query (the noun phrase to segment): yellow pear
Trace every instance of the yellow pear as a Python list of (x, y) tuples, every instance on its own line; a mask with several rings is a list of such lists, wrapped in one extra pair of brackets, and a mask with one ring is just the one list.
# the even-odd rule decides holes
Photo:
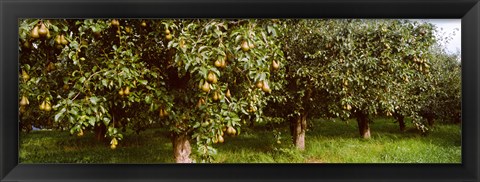
[(62, 35), (60, 36), (61, 44), (66, 45), (68, 44), (68, 42), (65, 38), (64, 35)]
[(249, 45), (247, 41), (243, 41), (241, 45), (241, 49), (246, 52), (247, 51), (250, 49)]
[(61, 45), (62, 43), (61, 36), (59, 35), (58, 34), (55, 38), (55, 42), (57, 45)]
[(271, 93), (271, 90), (267, 82), (264, 81), (263, 85), (262, 90), (267, 93)]
[(272, 62), (272, 69), (274, 70), (278, 70), (279, 69), (279, 65), (274, 59)]
[(229, 126), (227, 130), (227, 133), (230, 135), (235, 135), (236, 133), (236, 131), (233, 127)]
[(30, 76), (28, 75), (26, 71), (22, 70), (22, 77), (25, 82), (29, 80)]
[(207, 81), (214, 84), (217, 83), (218, 80), (217, 79), (216, 73), (215, 75), (213, 72), (209, 72), (207, 77)]
[(121, 97), (122, 96), (124, 95), (124, 90), (121, 88), (118, 93)]
[(124, 91), (125, 96), (126, 95), (129, 95), (130, 91), (130, 88), (128, 87), (126, 87)]
[(45, 105), (45, 111), (49, 112), (50, 110), (51, 112), (52, 106), (51, 108), (50, 102), (47, 102)]
[(216, 101), (220, 100), (220, 96), (218, 92), (216, 91), (215, 91), (213, 96), (213, 100)]
[(209, 83), (205, 81), (202, 87), (202, 91), (207, 92), (211, 91), (210, 90), (210, 86)]
[(117, 19), (114, 19), (111, 21), (111, 25), (114, 26), (119, 26), (119, 21)]
[(220, 135), (218, 136), (218, 140), (221, 144), (222, 143), (224, 142), (224, 138)]
[(81, 131), (76, 135), (80, 137), (84, 135), (83, 130), (79, 130)]
[(230, 90), (228, 88), (227, 91), (225, 95), (227, 98), (230, 98), (231, 96)]
[(39, 33), (39, 29), (38, 26), (35, 26), (30, 33), (30, 37), (36, 39), (40, 37)]
[(263, 81), (260, 81), (256, 82), (256, 87), (259, 88), (263, 88)]
[(252, 43), (250, 43), (249, 46), (250, 49), (252, 49), (256, 46)]
[(173, 36), (171, 34), (167, 34), (165, 37), (167, 41), (168, 40), (169, 41), (173, 39)]
[(349, 110), (349, 112), (352, 108), (350, 104), (347, 104), (346, 106), (346, 110)]
[(41, 22), (40, 27), (38, 30), (38, 34), (43, 37), (47, 36), (48, 32), (48, 28), (46, 28), (46, 26), (42, 23)]
[(24, 96), (22, 96), (22, 98), (20, 102), (21, 107), (22, 106), (25, 106), (29, 104), (28, 98), (27, 98)]
[(40, 111), (41, 110), (45, 110), (46, 106), (46, 104), (44, 100), (39, 106)]
[(221, 63), (220, 59), (217, 59), (214, 63), (214, 64), (217, 68), (221, 68), (222, 67), (222, 63)]

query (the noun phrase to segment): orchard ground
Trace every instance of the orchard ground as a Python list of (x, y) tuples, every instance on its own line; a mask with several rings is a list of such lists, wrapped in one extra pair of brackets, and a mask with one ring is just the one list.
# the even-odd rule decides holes
[[(318, 119), (313, 121), (306, 135), (307, 140), (305, 151), (299, 151), (294, 148), (287, 125), (256, 125), (250, 128), (244, 127), (239, 136), (226, 136), (224, 143), (214, 144), (218, 151), (213, 162), (218, 163), (461, 163), (461, 124), (439, 124), (432, 127), (427, 135), (422, 135), (407, 121), (407, 131), (401, 132), (397, 124), (391, 118), (376, 118), (371, 125), (372, 138), (368, 140), (359, 137), (356, 120), (347, 121)], [(21, 133), (19, 156), (20, 163), (173, 163), (172, 143), (168, 137), (168, 130), (153, 127), (138, 134), (128, 131), (126, 136), (115, 150), (110, 149), (108, 141), (104, 143), (95, 141), (93, 133), (87, 132), (81, 137), (70, 135), (68, 131), (33, 131), (29, 133)], [(278, 144), (273, 129), (279, 132), (280, 139)]]

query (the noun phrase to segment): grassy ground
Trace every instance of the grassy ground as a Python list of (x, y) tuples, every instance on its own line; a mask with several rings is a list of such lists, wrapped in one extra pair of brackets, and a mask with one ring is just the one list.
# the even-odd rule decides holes
[[(391, 120), (381, 119), (375, 120), (371, 127), (372, 138), (368, 140), (359, 138), (356, 122), (352, 120), (347, 122), (316, 120), (313, 125), (307, 133), (306, 140), (306, 150), (302, 152), (294, 149), (286, 126), (274, 126), (276, 130), (281, 132), (281, 144), (278, 144), (270, 127), (260, 126), (244, 129), (238, 137), (225, 137), (225, 143), (215, 145), (218, 151), (214, 162), (227, 163), (360, 163), (461, 163), (461, 125), (438, 125), (426, 136), (422, 136), (411, 126), (404, 132), (400, 132), (397, 124)], [(159, 129), (151, 129), (137, 135), (133, 134), (127, 135), (115, 151), (108, 148), (108, 143), (94, 142), (93, 133), (86, 133), (84, 137), (70, 136), (68, 132), (48, 131), (34, 131), (28, 134), (22, 133), (20, 137), (20, 163), (169, 163), (173, 162), (172, 145), (165, 132)]]

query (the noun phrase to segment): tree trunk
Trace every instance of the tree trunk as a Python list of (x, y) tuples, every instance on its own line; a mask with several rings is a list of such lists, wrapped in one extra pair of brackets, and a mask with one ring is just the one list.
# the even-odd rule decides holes
[(305, 148), (305, 135), (306, 131), (307, 123), (306, 124), (307, 114), (305, 113), (303, 113), (299, 116), (291, 120), (291, 131), (294, 145), (295, 145), (297, 149), (302, 150), (306, 149)]
[(95, 133), (95, 138), (97, 141), (101, 141), (105, 138), (106, 130), (106, 126), (102, 123), (98, 125), (95, 125), (94, 129)]
[(434, 124), (434, 120), (433, 116), (429, 115), (426, 117), (426, 118), (429, 126), (433, 126)]
[(366, 139), (369, 139), (371, 136), (370, 132), (369, 123), (367, 116), (368, 115), (363, 114), (362, 112), (358, 112), (357, 115), (357, 119), (358, 125), (360, 136)]
[(400, 114), (395, 113), (395, 117), (398, 123), (399, 123), (400, 131), (403, 131), (401, 132), (405, 131), (405, 127), (406, 127), (405, 125), (404, 116)]
[(185, 134), (174, 134), (172, 140), (174, 156), (176, 163), (192, 163), (192, 161), (190, 158), (191, 151), (191, 147), (189, 141), (189, 137)]

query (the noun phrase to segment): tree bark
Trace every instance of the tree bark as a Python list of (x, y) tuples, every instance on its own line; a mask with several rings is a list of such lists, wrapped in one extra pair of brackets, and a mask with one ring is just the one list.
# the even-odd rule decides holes
[(192, 163), (192, 159), (190, 157), (191, 152), (191, 148), (188, 135), (184, 134), (174, 134), (172, 140), (174, 156), (176, 163)]
[(434, 124), (434, 117), (430, 114), (429, 113), (426, 117), (427, 121), (429, 126), (433, 126)]
[(405, 131), (405, 126), (406, 128), (405, 124), (404, 117), (402, 114), (394, 113), (394, 116), (398, 123), (399, 123), (400, 131), (403, 131), (401, 132)]
[(360, 136), (366, 139), (369, 139), (371, 137), (369, 125), (369, 122), (366, 114), (361, 113), (363, 112), (358, 112), (357, 115), (357, 120)]
[(300, 150), (304, 150), (305, 148), (305, 136), (307, 124), (306, 122), (307, 118), (307, 114), (305, 113), (303, 113), (298, 116), (298, 117), (291, 120), (291, 130), (293, 141), (294, 144), (296, 148)]
[(94, 129), (95, 133), (95, 139), (98, 141), (103, 141), (104, 137), (105, 139), (106, 130), (106, 126), (102, 123), (98, 125), (95, 125)]

